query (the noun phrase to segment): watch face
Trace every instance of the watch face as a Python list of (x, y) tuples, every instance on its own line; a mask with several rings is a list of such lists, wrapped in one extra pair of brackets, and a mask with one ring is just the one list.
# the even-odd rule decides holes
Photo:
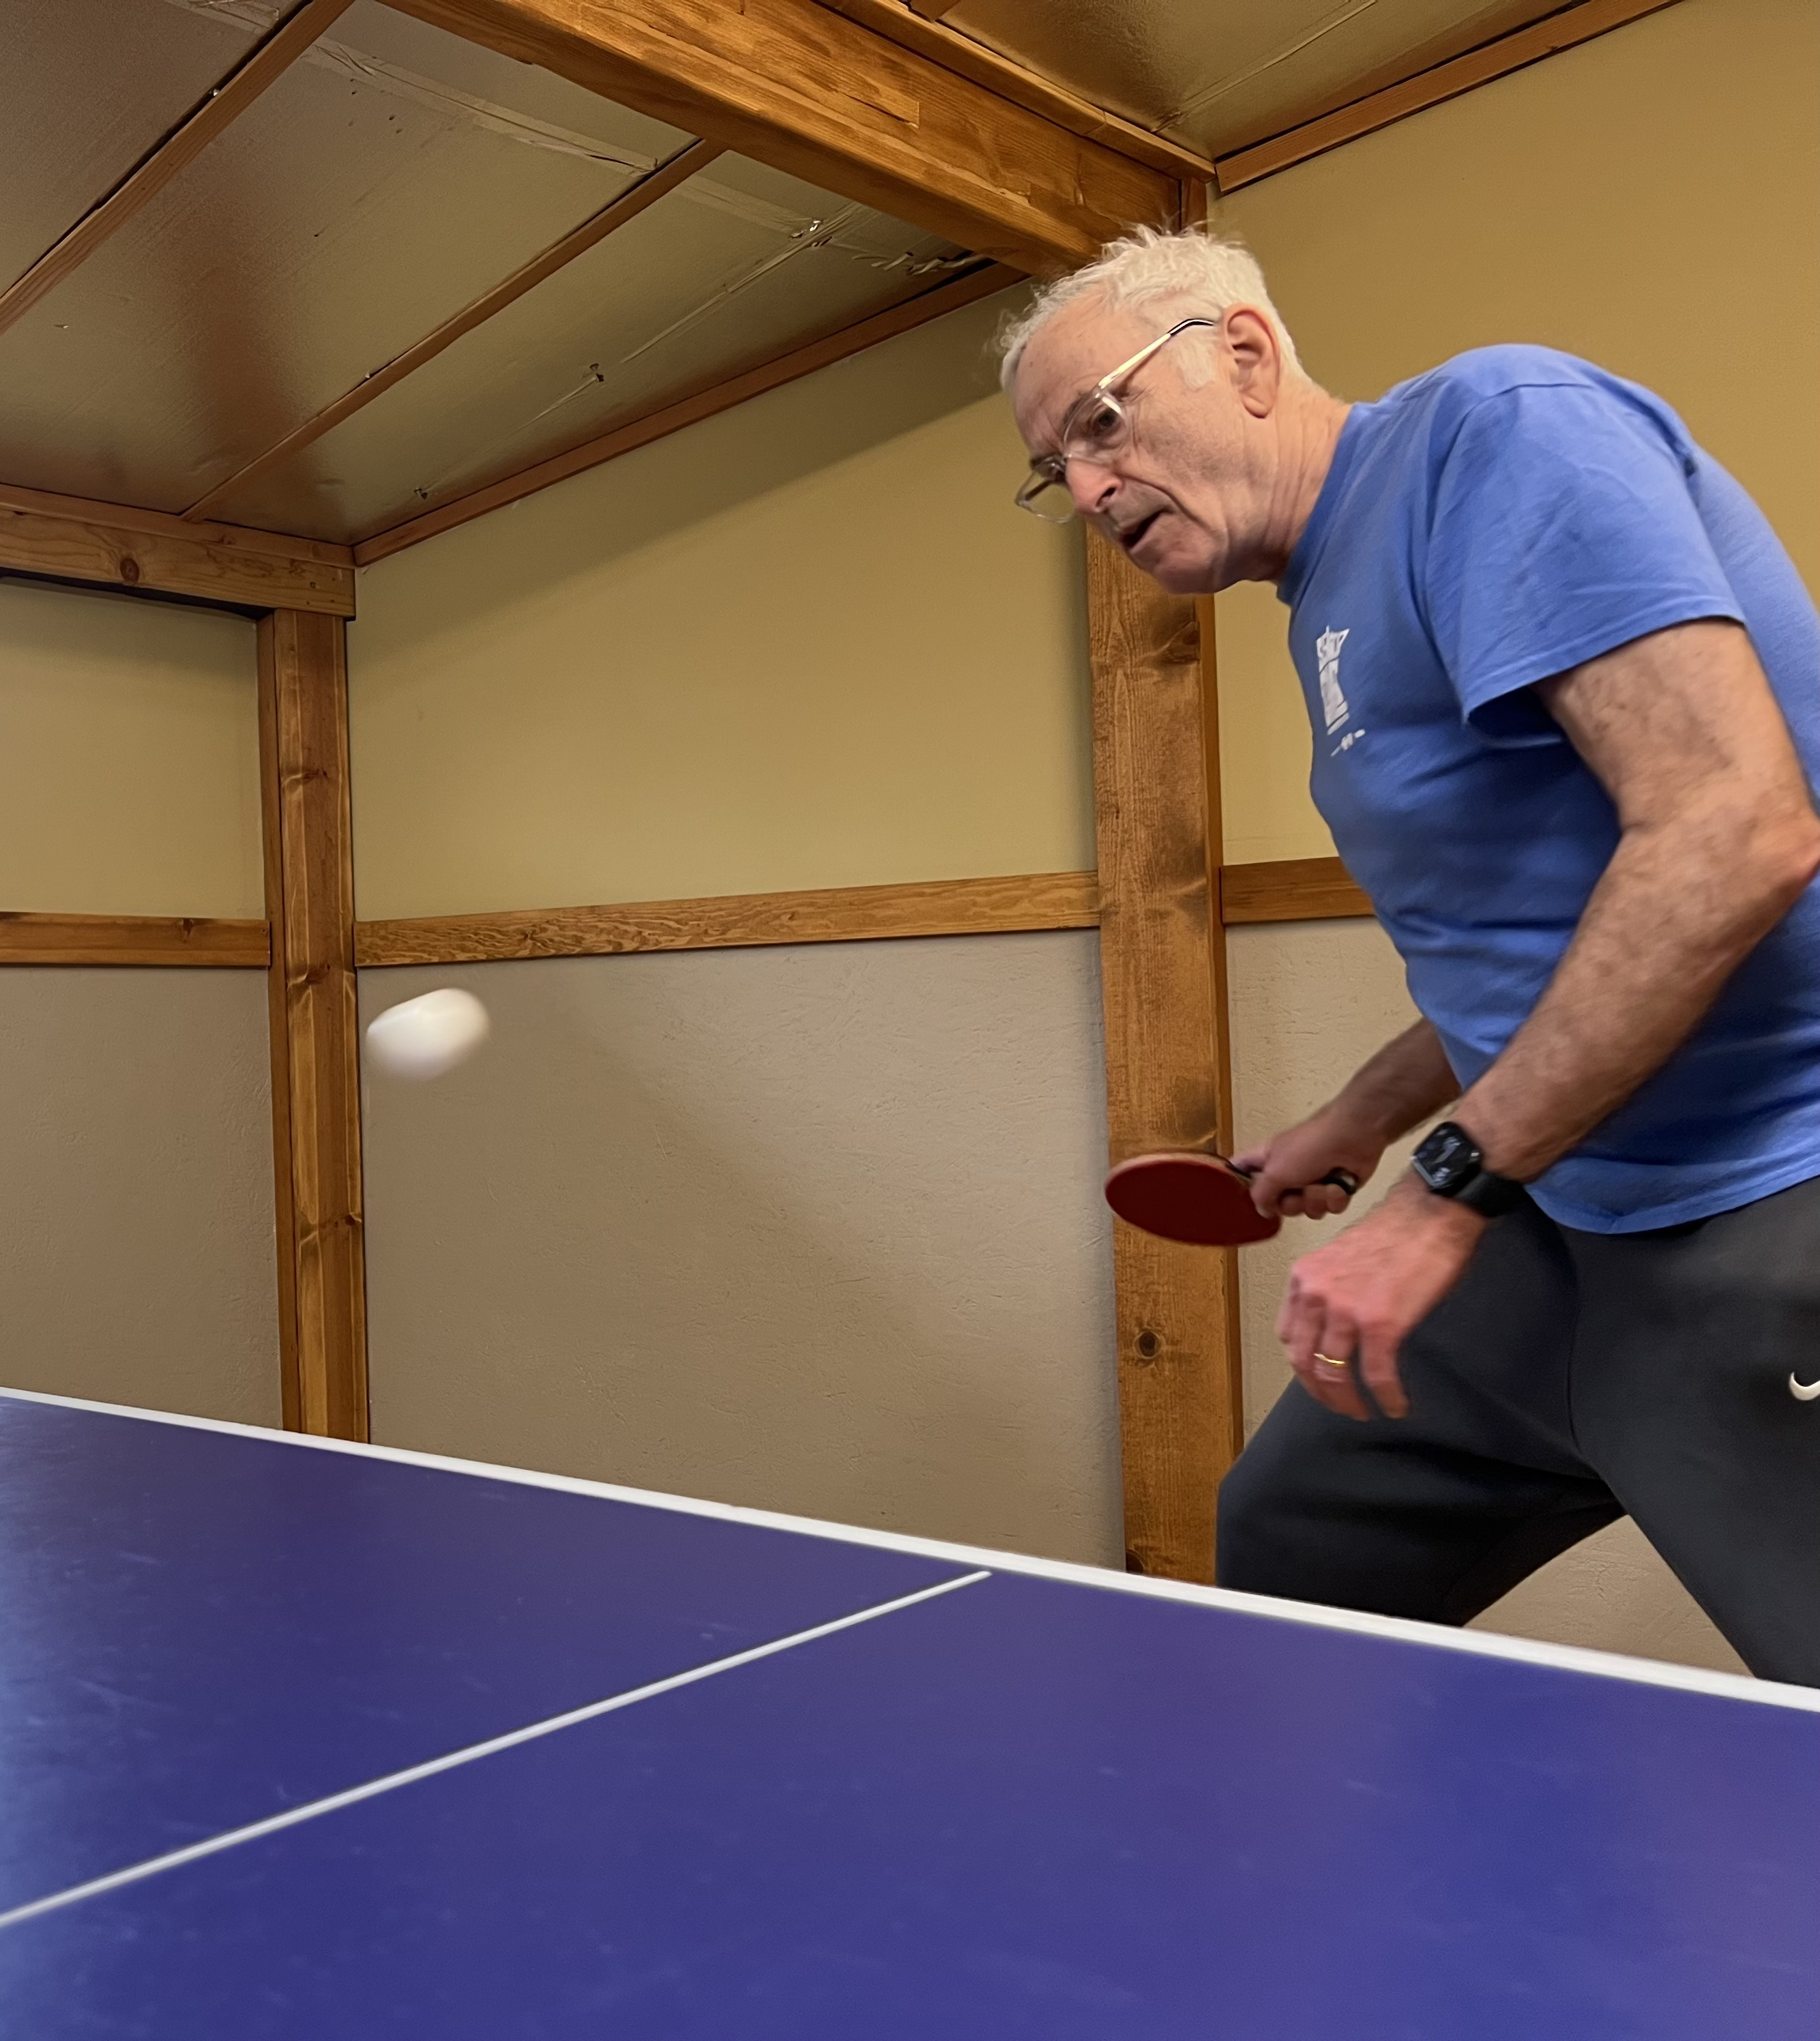
[(1413, 1159), (1418, 1171), (1433, 1189), (1444, 1192), (1476, 1172), (1481, 1161), (1478, 1150), (1463, 1131), (1448, 1123), (1434, 1130), (1419, 1146)]

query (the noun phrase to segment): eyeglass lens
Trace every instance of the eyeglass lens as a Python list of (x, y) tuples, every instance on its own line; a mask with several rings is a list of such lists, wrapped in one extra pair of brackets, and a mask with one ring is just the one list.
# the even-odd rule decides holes
[(1068, 523), (1076, 513), (1071, 493), (1064, 481), (1035, 478), (1017, 497), (1018, 505), (1046, 521), (1059, 524)]

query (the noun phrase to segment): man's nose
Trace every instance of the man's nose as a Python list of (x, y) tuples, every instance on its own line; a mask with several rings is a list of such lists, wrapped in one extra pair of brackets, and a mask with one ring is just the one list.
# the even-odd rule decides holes
[(1067, 486), (1078, 513), (1084, 516), (1105, 513), (1109, 508), (1120, 479), (1111, 468), (1078, 456), (1069, 458), (1066, 471)]

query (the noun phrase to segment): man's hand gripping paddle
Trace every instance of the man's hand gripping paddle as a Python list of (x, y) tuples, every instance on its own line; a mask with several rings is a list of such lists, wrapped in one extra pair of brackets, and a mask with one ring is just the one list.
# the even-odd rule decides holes
[[(1107, 1201), (1117, 1216), (1152, 1234), (1187, 1244), (1235, 1246), (1272, 1238), (1281, 1228), (1281, 1214), (1261, 1212), (1251, 1200), (1251, 1175), (1225, 1158), (1199, 1151), (1150, 1153), (1130, 1158), (1111, 1169), (1104, 1187)], [(1357, 1191), (1360, 1181), (1349, 1171), (1337, 1169), (1319, 1181), (1342, 1189), (1349, 1197)]]

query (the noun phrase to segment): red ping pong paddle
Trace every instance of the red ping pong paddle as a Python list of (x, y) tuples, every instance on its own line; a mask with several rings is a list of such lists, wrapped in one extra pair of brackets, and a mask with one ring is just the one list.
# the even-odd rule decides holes
[[(1150, 1153), (1129, 1158), (1113, 1168), (1105, 1181), (1105, 1195), (1115, 1215), (1141, 1229), (1163, 1238), (1189, 1244), (1235, 1246), (1270, 1238), (1281, 1229), (1282, 1215), (1261, 1212), (1251, 1200), (1250, 1174), (1223, 1158), (1194, 1151)], [(1353, 1195), (1360, 1181), (1349, 1171), (1337, 1169), (1320, 1180)]]

